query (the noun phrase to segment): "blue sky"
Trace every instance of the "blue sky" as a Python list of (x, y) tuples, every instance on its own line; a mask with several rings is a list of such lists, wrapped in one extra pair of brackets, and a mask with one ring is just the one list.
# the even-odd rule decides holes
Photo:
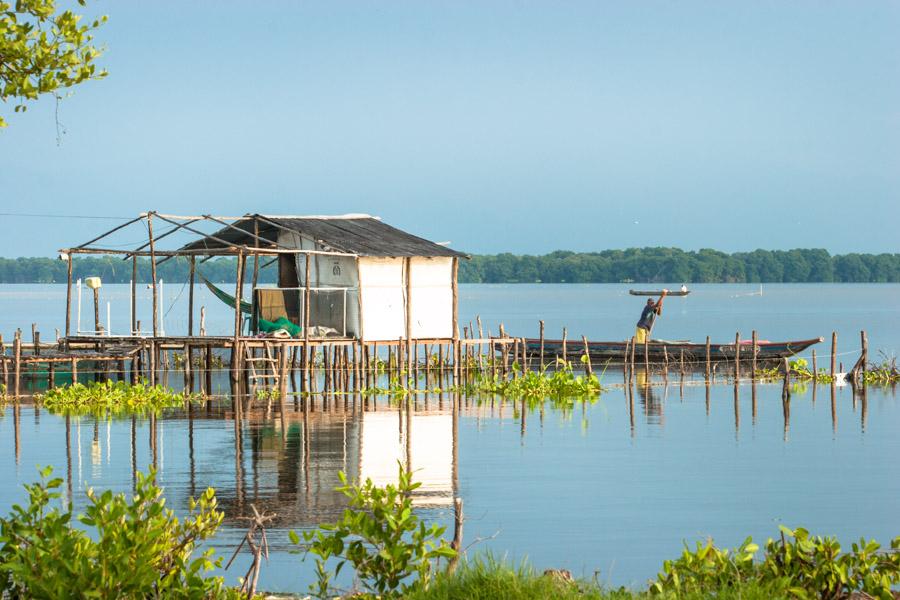
[[(87, 11), (111, 17), (96, 37), (107, 46), (108, 79), (83, 85), (59, 105), (66, 133), (57, 147), (53, 101), (34, 103), (24, 115), (0, 106), (11, 125), (0, 133), (0, 212), (128, 217), (148, 208), (171, 213), (376, 214), (395, 225), (473, 253), (585, 250), (652, 245), (738, 250), (821, 246), (833, 252), (899, 252), (895, 230), (900, 211), (900, 5), (895, 2), (262, 2), (91, 2)], [(117, 221), (2, 217), (1, 256), (50, 255), (57, 247), (79, 244)]]

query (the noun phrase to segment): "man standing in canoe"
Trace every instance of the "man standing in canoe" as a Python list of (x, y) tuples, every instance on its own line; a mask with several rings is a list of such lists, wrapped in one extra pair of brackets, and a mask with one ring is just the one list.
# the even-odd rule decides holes
[(654, 302), (652, 298), (648, 299), (636, 327), (635, 342), (642, 344), (647, 341), (652, 330), (656, 317), (661, 315), (664, 297), (668, 294), (668, 290), (664, 289), (658, 301)]

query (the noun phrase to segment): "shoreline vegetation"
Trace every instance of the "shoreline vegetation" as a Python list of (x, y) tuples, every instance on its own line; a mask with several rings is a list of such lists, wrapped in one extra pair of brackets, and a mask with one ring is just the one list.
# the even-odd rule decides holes
[[(857, 598), (894, 599), (900, 578), (900, 537), (894, 538), (886, 549), (874, 540), (860, 539), (845, 550), (835, 538), (811, 535), (806, 529), (779, 527), (778, 537), (768, 539), (762, 547), (749, 537), (736, 549), (718, 548), (711, 539), (685, 545), (680, 557), (664, 561), (658, 574), (642, 588), (612, 588), (602, 583), (597, 572), (592, 579), (578, 579), (563, 569), (536, 570), (527, 563), (516, 566), (485, 551), (462, 557), (461, 525), (450, 541), (444, 538), (446, 527), (422, 522), (413, 509), (412, 496), (420, 483), (398, 462), (398, 484), (379, 487), (370, 482), (351, 482), (339, 471), (347, 507), (339, 520), (298, 534), (289, 530), (288, 536), (298, 555), (297, 562), (315, 570), (315, 579), (308, 591), (315, 598), (518, 599), (568, 598), (572, 599), (731, 598), (744, 600), (790, 598), (838, 600)], [(230, 599), (266, 597), (256, 591), (266, 541), (265, 524), (271, 515), (257, 512), (246, 538), (253, 561), (250, 569), (233, 588), (211, 570), (222, 567), (224, 558), (209, 547), (224, 519), (212, 487), (189, 501), (189, 512), (180, 519), (167, 505), (154, 471), (137, 474), (132, 497), (122, 493), (87, 491), (87, 508), (77, 514), (69, 497), (64, 500), (61, 478), (52, 478), (52, 467), (39, 468), (40, 481), (25, 485), (29, 502), (14, 506), (7, 516), (0, 516), (0, 593), (4, 598), (63, 597), (76, 588), (82, 597), (113, 598), (129, 597)], [(344, 566), (353, 571), (353, 588), (341, 589), (336, 579)]]
[[(685, 251), (675, 248), (652, 247), (594, 252), (555, 251), (544, 255), (516, 255), (508, 253), (474, 256), (460, 262), (459, 283), (650, 283), (673, 282), (696, 283), (900, 283), (900, 254), (856, 254), (831, 255), (825, 249), (804, 249), (726, 253), (708, 249)], [(66, 283), (67, 262), (45, 257), (22, 257), (18, 258), (0, 258), (0, 283)], [(115, 256), (87, 256), (74, 258), (73, 278), (98, 276), (108, 283), (128, 283), (132, 275), (132, 263)], [(203, 262), (198, 271), (214, 283), (232, 283), (235, 279), (235, 258), (223, 257)], [(172, 282), (188, 281), (189, 261), (184, 257), (158, 265), (158, 278)], [(260, 283), (271, 284), (277, 281), (277, 270), (273, 264), (260, 269)], [(138, 259), (138, 283), (150, 282), (150, 266), (147, 259)]]

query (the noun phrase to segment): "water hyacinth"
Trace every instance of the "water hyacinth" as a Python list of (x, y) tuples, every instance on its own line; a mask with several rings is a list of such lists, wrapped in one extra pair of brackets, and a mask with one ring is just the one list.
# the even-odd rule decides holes
[(53, 413), (76, 414), (95, 414), (128, 415), (159, 411), (165, 408), (181, 406), (185, 403), (199, 399), (199, 395), (187, 393), (177, 393), (170, 389), (159, 385), (150, 385), (143, 381), (133, 384), (122, 381), (115, 382), (107, 381), (103, 382), (77, 383), (63, 387), (51, 389), (39, 397), (43, 406)]

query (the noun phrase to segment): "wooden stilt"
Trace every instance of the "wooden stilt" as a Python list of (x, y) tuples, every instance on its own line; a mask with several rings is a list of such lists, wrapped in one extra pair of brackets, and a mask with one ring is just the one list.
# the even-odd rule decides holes
[(152, 297), (152, 308), (153, 312), (152, 317), (153, 337), (159, 336), (158, 311), (158, 296), (157, 283), (158, 285), (156, 263), (155, 246), (153, 234), (153, 212), (148, 211), (147, 216), (148, 233), (150, 254), (151, 269)]
[(68, 256), (67, 273), (66, 309), (65, 333), (67, 338), (70, 336), (71, 328), (71, 310), (72, 290), (73, 268), (73, 257), (71, 254)]
[(584, 347), (584, 356), (586, 357), (585, 366), (588, 377), (592, 377), (592, 366), (591, 361), (589, 344), (587, 339), (585, 335), (582, 335), (582, 339)]
[(539, 321), (540, 349), (540, 367), (543, 372), (545, 367), (544, 356), (544, 329), (545, 325), (543, 320)]

